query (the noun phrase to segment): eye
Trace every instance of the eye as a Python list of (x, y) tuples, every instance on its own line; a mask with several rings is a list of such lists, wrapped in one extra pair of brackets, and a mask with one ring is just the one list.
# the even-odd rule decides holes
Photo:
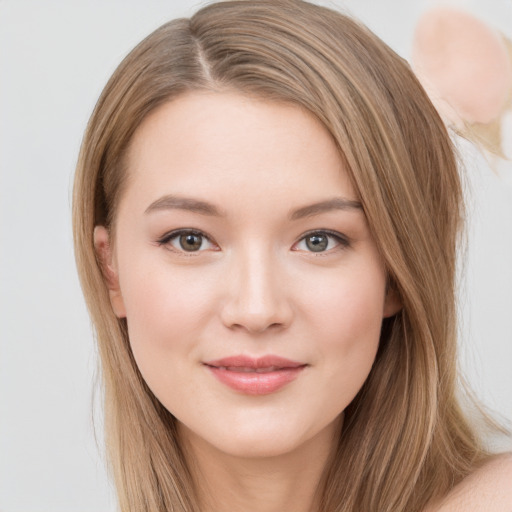
[(175, 250), (188, 253), (199, 252), (213, 247), (213, 244), (205, 234), (199, 231), (182, 229), (173, 231), (165, 235), (160, 239), (158, 241), (159, 245), (170, 245)]
[(316, 231), (307, 233), (298, 243), (295, 250), (303, 250), (309, 252), (320, 253), (329, 251), (339, 246), (346, 247), (350, 245), (346, 237), (345, 237), (339, 233), (328, 231)]

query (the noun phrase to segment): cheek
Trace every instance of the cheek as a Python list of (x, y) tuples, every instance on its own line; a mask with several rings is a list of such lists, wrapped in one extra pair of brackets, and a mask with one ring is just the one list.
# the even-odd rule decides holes
[(378, 338), (383, 316), (385, 293), (385, 275), (378, 265), (361, 265), (343, 269), (336, 275), (328, 274), (321, 276), (316, 275), (309, 283), (305, 281), (301, 294), (304, 299), (303, 310), (308, 312), (312, 323), (317, 323), (317, 329), (324, 334), (323, 338), (341, 347), (345, 345), (342, 341), (346, 342), (347, 348), (353, 344), (360, 346), (362, 340)]
[(308, 304), (310, 324), (317, 333), (318, 362), (325, 370), (326, 388), (334, 390), (343, 390), (343, 393), (337, 394), (338, 407), (342, 409), (353, 399), (365, 381), (373, 365), (379, 344), (383, 313), (385, 290), (385, 280), (383, 272), (375, 271), (353, 271), (339, 279), (340, 286), (335, 287), (324, 284), (324, 288), (317, 288), (318, 293), (315, 299)]
[[(133, 257), (126, 268), (125, 274), (121, 273), (121, 289), (126, 309), (128, 328), (131, 348), (138, 366), (148, 384), (160, 374), (169, 374), (169, 364), (181, 364), (183, 357), (188, 358), (194, 355), (202, 327), (209, 317), (212, 300), (212, 286), (209, 285), (208, 278), (199, 272), (189, 272), (174, 268), (162, 261), (149, 262), (141, 258), (140, 265)], [(167, 369), (157, 370), (165, 362)]]

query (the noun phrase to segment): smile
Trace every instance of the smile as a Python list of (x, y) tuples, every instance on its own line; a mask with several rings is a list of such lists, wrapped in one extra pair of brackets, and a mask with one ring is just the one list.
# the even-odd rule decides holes
[(250, 395), (263, 395), (272, 393), (277, 391), (297, 378), (307, 365), (275, 356), (265, 356), (261, 358), (253, 358), (246, 356), (236, 356), (204, 363), (210, 372), (222, 383), (239, 392)]

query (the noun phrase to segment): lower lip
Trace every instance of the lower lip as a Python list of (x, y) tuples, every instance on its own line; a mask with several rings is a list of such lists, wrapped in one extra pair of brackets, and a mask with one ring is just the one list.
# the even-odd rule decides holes
[(282, 388), (289, 383), (296, 379), (305, 367), (304, 365), (296, 368), (284, 368), (279, 370), (268, 372), (238, 372), (206, 365), (208, 368), (218, 380), (235, 390), (250, 395), (263, 395), (275, 392)]

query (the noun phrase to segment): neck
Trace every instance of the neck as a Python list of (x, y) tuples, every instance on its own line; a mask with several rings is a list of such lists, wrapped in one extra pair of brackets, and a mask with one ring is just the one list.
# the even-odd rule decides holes
[(231, 512), (235, 510), (244, 510), (244, 512), (281, 512), (286, 509), (296, 512), (315, 512), (319, 510), (319, 497), (317, 492), (331, 453), (333, 453), (341, 426), (341, 418), (321, 432), (303, 443), (293, 451), (269, 457), (243, 457), (231, 455), (221, 451), (203, 439), (196, 436), (184, 426), (180, 424), (180, 433), (198, 494), (201, 512)]

